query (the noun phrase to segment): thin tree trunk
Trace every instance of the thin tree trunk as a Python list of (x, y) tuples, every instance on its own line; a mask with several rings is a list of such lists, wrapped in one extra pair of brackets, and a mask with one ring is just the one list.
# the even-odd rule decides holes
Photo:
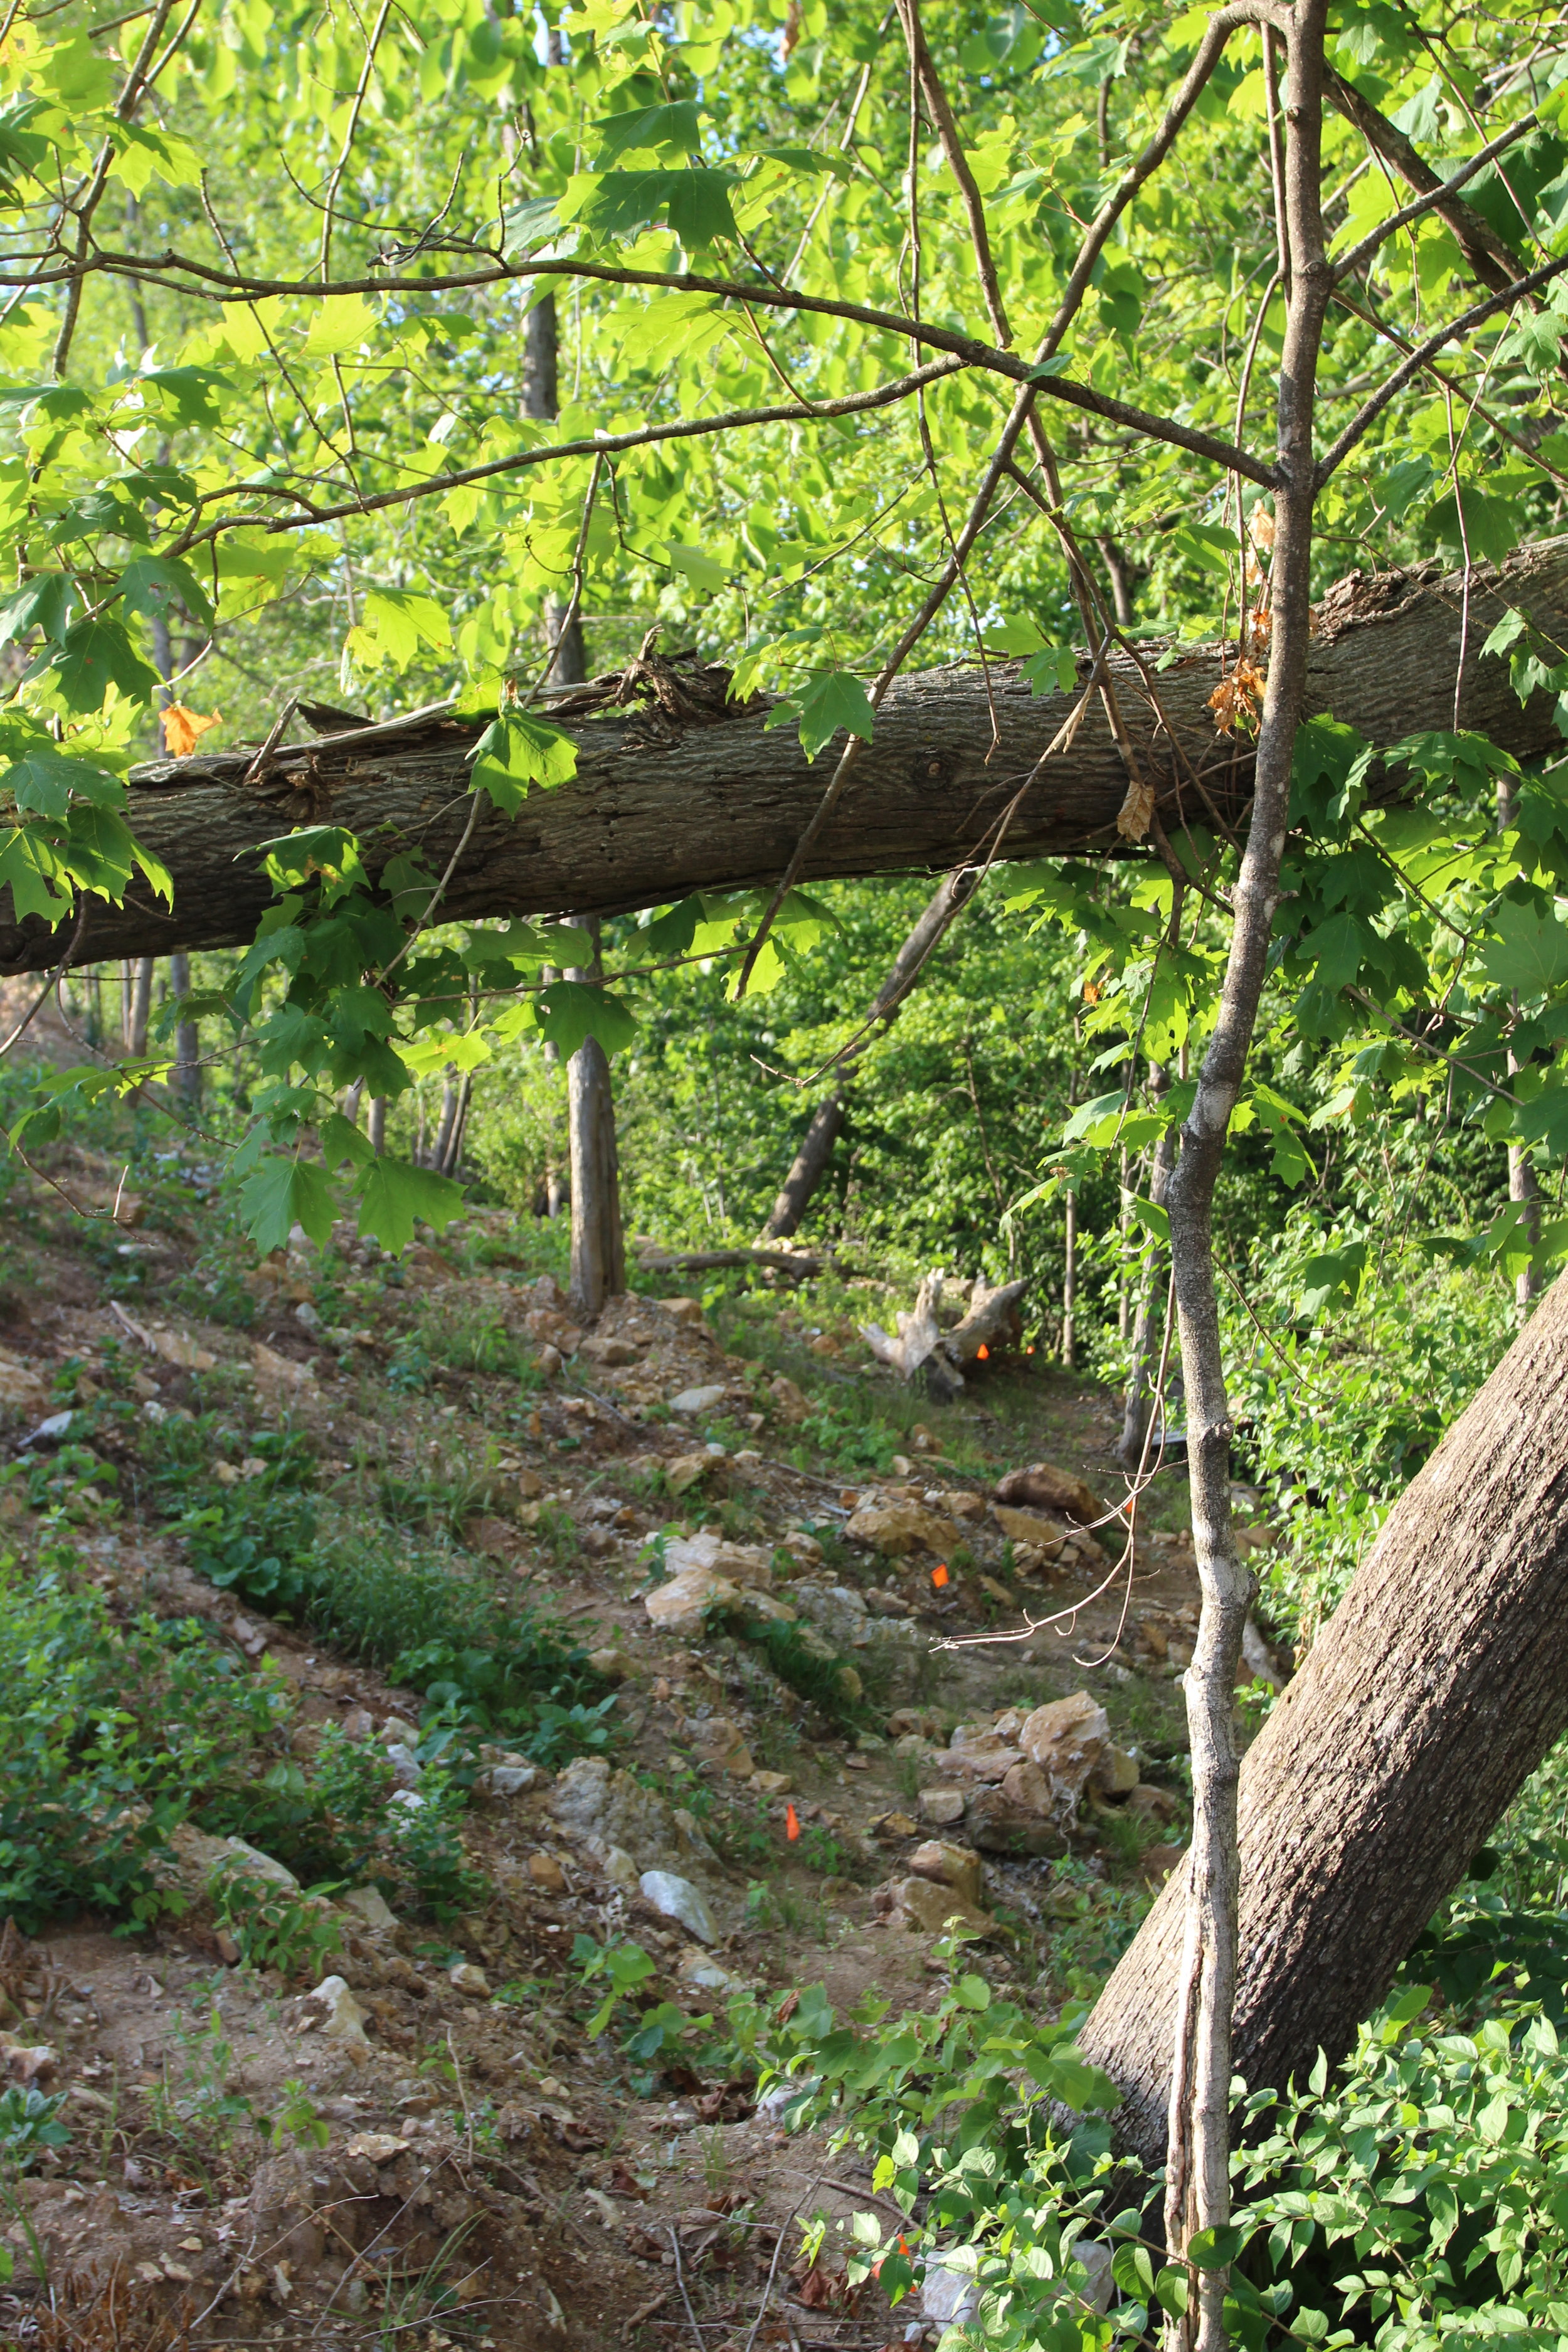
[[(523, 404), (525, 415), (542, 420), (553, 420), (559, 409), (559, 333), (557, 307), (554, 293), (544, 293), (529, 312), (526, 324)], [(581, 618), (574, 614), (567, 618), (570, 599), (552, 595), (544, 601), (544, 625), (552, 658), (548, 682), (553, 685), (579, 684), (588, 677)]]
[(442, 1106), (435, 1139), (428, 1151), (428, 1166), (437, 1171), (445, 1171), (453, 1130), (458, 1115), (460, 1089), (458, 1073), (449, 1067), (444, 1075)]
[(464, 1073), (459, 1086), (457, 1107), (445, 1150), (438, 1163), (440, 1173), (455, 1178), (460, 1166), (473, 1091), (473, 1076), (472, 1071)]
[(1077, 1190), (1069, 1186), (1065, 1194), (1065, 1246), (1060, 1353), (1060, 1360), (1065, 1370), (1075, 1370), (1077, 1285)]
[(387, 1098), (383, 1097), (373, 1097), (369, 1101), (367, 1122), (367, 1137), (377, 1157), (384, 1154)]
[[(1124, 1471), (1135, 1473), (1142, 1460), (1154, 1402), (1152, 1373), (1163, 1319), (1165, 1286), (1161, 1276), (1163, 1252), (1151, 1248), (1132, 1332), (1131, 1370), (1124, 1397), (1124, 1421), (1114, 1455)], [(1177, 1153), (1175, 1130), (1169, 1129), (1160, 1136), (1153, 1154), (1150, 1196), (1154, 1206), (1164, 1207)], [(1149, 1095), (1156, 1107), (1168, 1090), (1167, 1074), (1158, 1064), (1150, 1063)]]
[[(790, 1235), (797, 1230), (815, 1191), (824, 1176), (846, 1117), (842, 1094), (872, 1039), (868, 1034), (842, 1058), (834, 1091), (818, 1105), (762, 1234), (764, 1241)], [(879, 1022), (885, 1030), (896, 1017), (942, 936), (973, 895), (980, 878), (979, 869), (964, 866), (944, 876), (904, 940), (865, 1020), (868, 1033)]]
[[(1184, 1379), (1193, 1526), (1202, 1602), (1197, 1637), (1185, 1681), (1194, 1795), (1194, 1832), (1185, 1878), (1188, 1981), (1163, 2008), (1163, 2030), (1182, 2053), (1172, 2074), (1167, 2211), (1176, 2231), (1171, 2257), (1183, 2261), (1191, 2230), (1208, 2231), (1228, 2221), (1233, 2009), (1237, 1981), (1238, 1891), (1235, 1678), (1255, 1580), (1237, 1555), (1230, 1515), (1230, 1427), (1212, 1247), (1213, 1204), (1230, 1117), (1239, 1097), (1267, 972), (1286, 830), (1295, 740), (1303, 712), (1312, 620), (1311, 562), (1317, 478), (1313, 433), (1318, 359), (1331, 285), (1321, 216), (1322, 89), (1327, 0), (1300, 0), (1290, 19), (1287, 52), (1285, 210), (1289, 267), (1276, 415), (1275, 540), (1270, 572), (1271, 637), (1268, 673), (1256, 753), (1253, 805), (1233, 898), (1233, 925), (1220, 1003), (1168, 1189), (1173, 1276)], [(1201, 2352), (1223, 2347), (1226, 2268), (1199, 2268), (1184, 2336)]]
[[(1539, 1245), (1541, 1234), (1541, 1201), (1539, 1182), (1527, 1147), (1511, 1141), (1507, 1148), (1509, 1201), (1523, 1209), (1522, 1228), (1532, 1254)], [(1529, 1312), (1540, 1286), (1534, 1265), (1526, 1264), (1515, 1277), (1516, 1300), (1521, 1318)], [(1511, 778), (1500, 778), (1497, 786), (1498, 832), (1506, 832), (1514, 821), (1516, 794)], [(1510, 1076), (1516, 1075), (1521, 1066), (1510, 1045), (1506, 1061)], [(1511, 1003), (1517, 1019), (1518, 998), (1516, 993)]]
[[(567, 1066), (571, 1171), (571, 1267), (569, 1287), (574, 1310), (587, 1321), (596, 1318), (607, 1298), (626, 1289), (625, 1253), (618, 1186), (618, 1159), (609, 1062), (600, 1043), (590, 1036), (579, 1046)], [(569, 976), (583, 982), (602, 977), (598, 919), (591, 917), (587, 924), (594, 940), (594, 964)]]
[[(1253, 2090), (1304, 2078), (1320, 2047), (1336, 2063), (1437, 1906), (1458, 1884), (1523, 1781), (1568, 1727), (1568, 1275), (1551, 1287), (1498, 1368), (1394, 1507), (1345, 1597), (1276, 1705), (1240, 1770), (1239, 1827), (1242, 1896), (1233, 2055), (1235, 2069)], [(1124, 2089), (1123, 2136), (1152, 2164), (1164, 2153), (1173, 2013), (1180, 1976), (1191, 1862), (1176, 1872), (1110, 1980), (1079, 2039)]]
[(126, 1045), (131, 1055), (138, 1057), (146, 1055), (155, 960), (150, 955), (136, 960), (132, 969), (127, 1003)]
[(818, 1104), (763, 1230), (763, 1241), (793, 1235), (797, 1231), (806, 1208), (826, 1170), (845, 1121), (845, 1105), (842, 1094), (836, 1092)]
[[(195, 1022), (184, 1018), (176, 1024), (174, 1084), (176, 1094), (193, 1108), (200, 1102), (202, 1079), (198, 1030)], [(181, 950), (170, 957), (170, 986), (177, 1000), (188, 996), (191, 987), (190, 957)]]

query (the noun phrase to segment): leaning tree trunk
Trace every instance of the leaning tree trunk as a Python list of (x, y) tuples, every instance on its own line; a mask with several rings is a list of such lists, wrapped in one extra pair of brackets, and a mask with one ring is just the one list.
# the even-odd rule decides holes
[[(1456, 1886), (1512, 1797), (1568, 1725), (1568, 1281), (1564, 1276), (1394, 1509), (1342, 1604), (1275, 1707), (1242, 1765), (1239, 1808), (1241, 1908), (1233, 2064), (1250, 2088), (1279, 2087), (1310, 2070), (1319, 2048), (1341, 2058), (1436, 1907)], [(1183, 1942), (1188, 1865), (1183, 1863), (1116, 1969), (1079, 2038), (1125, 2093), (1120, 2125), (1128, 2142), (1153, 2164), (1164, 2152), (1173, 2010)]]
[(763, 1230), (764, 1240), (794, 1235), (829, 1163), (832, 1151), (845, 1123), (845, 1106), (841, 1094), (834, 1093), (818, 1105)]
[[(822, 797), (822, 772), (761, 708), (714, 723), (651, 728), (642, 711), (566, 719), (579, 759), (573, 782), (530, 796), (515, 819), (484, 809), (443, 902), (443, 919), (614, 910), (667, 902), (689, 891), (775, 886)], [(360, 835), (373, 874), (397, 850), (416, 846), (434, 872), (445, 869), (470, 819), (468, 760), (481, 722), (433, 716), (279, 745), (258, 786), (247, 782), (253, 751), (210, 751), (132, 772), (129, 820), (174, 879), (172, 910), (133, 888), (121, 908), (92, 903), (81, 960), (248, 944), (272, 896), (254, 852), (289, 824), (319, 822), (321, 807)], [(807, 856), (800, 879), (946, 869), (973, 858), (988, 826), (1034, 770), (1079, 695), (1033, 695), (1016, 663), (922, 672), (890, 688), (845, 799)], [(1452, 724), (1463, 585), (1429, 564), (1412, 572), (1351, 576), (1322, 597), (1308, 666), (1308, 709), (1331, 711), (1378, 744)], [(1130, 656), (1110, 656), (1131, 748), (1168, 832), (1235, 821), (1251, 798), (1253, 753), (1247, 742), (1216, 736), (1208, 699), (1222, 672), (1217, 647), (1185, 652), (1155, 677), (1162, 719), (1148, 710)], [(1475, 570), (1460, 722), (1524, 758), (1557, 744), (1552, 694), (1540, 690), (1521, 710), (1505, 661), (1481, 654), (1486, 635), (1510, 604), (1527, 610), (1549, 641), (1568, 640), (1568, 541)], [(1068, 751), (1046, 762), (1012, 817), (1006, 856), (1121, 854), (1115, 821), (1126, 797), (1128, 768), (1101, 716), (1089, 717)], [(52, 969), (68, 942), (34, 918), (15, 926), (0, 893), (0, 972)]]
[(964, 866), (944, 876), (904, 940), (863, 1024), (866, 1034), (841, 1058), (838, 1087), (817, 1107), (763, 1230), (764, 1240), (794, 1234), (828, 1165), (834, 1146), (846, 1120), (842, 1089), (870, 1041), (875, 1024), (891, 1025), (942, 938), (973, 894), (981, 877), (979, 868)]

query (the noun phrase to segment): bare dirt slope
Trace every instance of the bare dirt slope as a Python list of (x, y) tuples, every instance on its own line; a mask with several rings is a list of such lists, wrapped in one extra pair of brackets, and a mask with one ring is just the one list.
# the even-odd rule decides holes
[[(714, 1304), (638, 1290), (577, 1331), (530, 1234), (486, 1213), (395, 1265), (351, 1239), (252, 1266), (223, 1226), (200, 1163), (172, 1157), (124, 1190), (114, 1163), (78, 1146), (48, 1167), (88, 1224), (45, 1183), (14, 1193), (0, 1307), (5, 1526), (18, 1590), (41, 1573), (100, 1599), (110, 1624), (191, 1620), (213, 1666), (265, 1693), (270, 1726), (247, 1763), (264, 1806), (348, 1749), (398, 1780), (384, 1818), (406, 1825), (456, 1754), (467, 1757), (461, 1902), (386, 1901), (384, 1874), (310, 1900), (277, 1861), (185, 1822), (156, 1864), (183, 1905), (138, 1929), (81, 1889), (74, 1915), (36, 1920), (0, 1948), (0, 2063), (53, 2105), (64, 2144), (4, 2158), (2, 2228), (15, 2264), (0, 2338), (16, 2344), (629, 2346), (771, 2344), (901, 2344), (921, 2312), (845, 2295), (832, 2227), (815, 2266), (800, 2259), (801, 2222), (869, 2201), (868, 2166), (796, 2132), (724, 2047), (727, 2004), (821, 1982), (841, 2012), (869, 1992), (907, 2009), (933, 2001), (950, 1975), (936, 1944), (955, 1915), (976, 1937), (964, 1962), (1048, 2016), (1105, 1970), (1180, 1848), (1185, 1821), (1180, 1686), (1197, 1597), (1172, 1475), (1146, 1500), (1133, 1584), (1113, 1573), (1119, 1529), (1083, 1533), (1089, 1503), (1008, 1520), (990, 1499), (999, 1475), (1039, 1458), (1114, 1504), (1108, 1402), (1034, 1358), (999, 1356), (949, 1409), (894, 1389), (854, 1334), (872, 1305), (843, 1286)], [(193, 1509), (260, 1528), (287, 1462), (341, 1557), (356, 1546), (555, 1621), (592, 1657), (590, 1733), (477, 1738), (442, 1755), (439, 1684), (386, 1680), (372, 1627), (335, 1641), (299, 1606), (273, 1609), (198, 1571)], [(215, 1862), (283, 1904), (271, 1948), (213, 1901)], [(654, 1966), (602, 2032), (590, 2033), (607, 1951), (636, 1944)], [(637, 2032), (665, 2002), (708, 2025)]]

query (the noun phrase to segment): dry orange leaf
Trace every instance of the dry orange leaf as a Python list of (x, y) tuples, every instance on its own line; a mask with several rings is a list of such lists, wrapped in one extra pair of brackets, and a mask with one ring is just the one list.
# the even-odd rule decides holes
[(1261, 707), (1265, 684), (1262, 673), (1247, 658), (1242, 657), (1208, 698), (1208, 705), (1214, 712), (1217, 730), (1229, 733), (1239, 724), (1249, 726), (1256, 721)]
[(161, 714), (165, 751), (173, 757), (188, 757), (195, 749), (201, 736), (221, 721), (221, 714), (204, 715), (177, 701), (167, 706)]

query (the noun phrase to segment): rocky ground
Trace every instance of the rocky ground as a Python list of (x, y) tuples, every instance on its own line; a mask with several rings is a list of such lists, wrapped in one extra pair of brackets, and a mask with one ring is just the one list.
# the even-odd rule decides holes
[[(452, 1529), (443, 1559), (559, 1621), (593, 1657), (609, 1744), (548, 1767), (498, 1741), (479, 1748), (461, 1834), (470, 1874), (464, 1908), (399, 1916), (373, 1882), (307, 1901), (277, 1857), (184, 1824), (158, 1864), (188, 1907), (137, 1930), (84, 1906), (0, 1945), (0, 2066), (49, 2104), (59, 2145), (0, 2147), (0, 2228), (16, 2266), (0, 2316), (5, 2344), (561, 2347), (872, 2347), (919, 2340), (921, 2308), (846, 2294), (832, 2226), (816, 2263), (801, 2259), (802, 2224), (875, 2201), (860, 2159), (798, 2132), (723, 2049), (729, 2003), (820, 1982), (841, 2011), (870, 1990), (907, 2010), (933, 2002), (950, 1975), (938, 1944), (956, 1919), (974, 1937), (963, 1962), (1047, 2017), (1101, 1976), (1182, 1847), (1186, 1816), (1181, 1685), (1198, 1602), (1178, 1476), (1164, 1473), (1143, 1500), (1129, 1581), (1110, 1401), (1037, 1358), (1000, 1351), (951, 1407), (908, 1394), (871, 1361), (854, 1327), (882, 1303), (841, 1281), (705, 1302), (650, 1276), (583, 1332), (541, 1259), (556, 1239), (487, 1212), (395, 1265), (347, 1235), (254, 1265), (224, 1223), (201, 1161), (171, 1155), (123, 1189), (117, 1166), (77, 1146), (12, 1193), (0, 1307), (5, 1532), (23, 1580), (40, 1567), (103, 1596), (111, 1619), (195, 1619), (228, 1672), (265, 1687), (277, 1726), (255, 1769), (310, 1775), (339, 1738), (389, 1762), (405, 1821), (432, 1781), (431, 1692), (391, 1685), (363, 1654), (201, 1575), (142, 1459), (185, 1421), (199, 1442), (195, 1498), (261, 1495), (288, 1437), (338, 1530), (423, 1544), (433, 1492)], [(258, 1967), (212, 1908), (215, 1866), (286, 1896), (320, 1933)], [(596, 2035), (605, 1953), (636, 1945), (654, 1969)], [(685, 2013), (679, 2032), (630, 2032), (663, 2003)]]

